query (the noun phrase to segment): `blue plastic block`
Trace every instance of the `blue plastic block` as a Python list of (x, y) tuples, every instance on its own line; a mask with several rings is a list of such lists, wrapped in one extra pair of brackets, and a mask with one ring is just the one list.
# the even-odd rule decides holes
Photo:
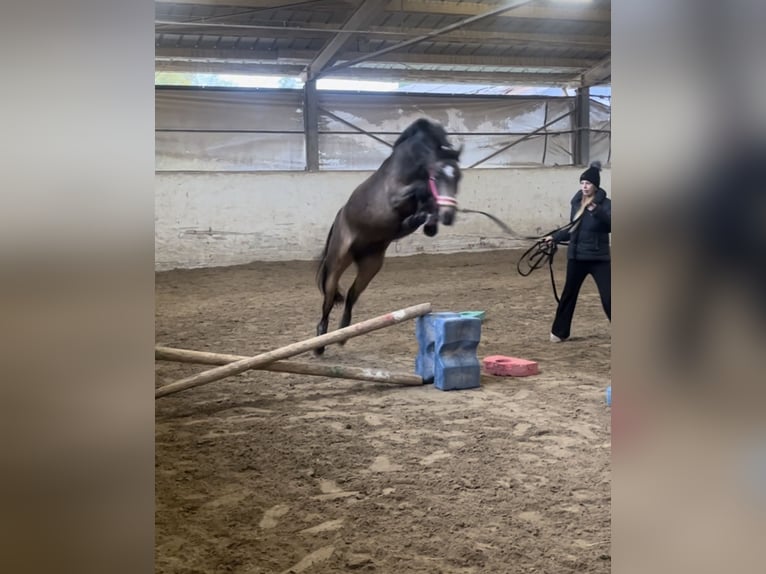
[(611, 406), (611, 385), (609, 385), (606, 389), (605, 394), (606, 402), (607, 406)]
[(441, 390), (452, 390), (474, 388), (480, 386), (481, 367), (476, 353), (481, 334), (481, 319), (474, 317), (466, 317), (462, 313), (434, 313), (419, 317), (416, 323), (416, 335), (419, 345), (419, 349), (415, 364), (416, 372), (426, 383), (433, 382), (435, 386)]
[(434, 366), (434, 386), (441, 390), (456, 390), (480, 387), (481, 365), (477, 355), (477, 349), (481, 335), (481, 319), (461, 316), (440, 318), (435, 321)]
[(436, 335), (434, 329), (434, 323), (438, 318), (453, 317), (459, 317), (459, 313), (445, 312), (439, 313), (431, 313), (418, 317), (416, 321), (416, 336), (419, 347), (415, 362), (415, 373), (423, 378), (424, 383), (434, 383), (434, 347)]

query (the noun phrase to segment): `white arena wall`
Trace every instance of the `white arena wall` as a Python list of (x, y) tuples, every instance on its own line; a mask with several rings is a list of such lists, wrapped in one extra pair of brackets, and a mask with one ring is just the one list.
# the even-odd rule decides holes
[[(310, 260), (318, 257), (336, 213), (356, 186), (370, 175), (370, 171), (322, 171), (318, 172), (197, 173), (189, 172), (155, 173), (155, 269), (162, 270), (236, 265), (257, 261)], [(510, 169), (476, 169), (464, 171), (458, 199), (462, 207), (490, 212), (521, 235), (539, 235), (567, 222), (569, 214), (569, 200), (578, 188), (578, 177), (584, 167), (547, 167)], [(440, 226), (437, 237), (428, 238), (420, 231), (391, 245), (387, 256), (401, 256), (422, 253), (449, 253), (461, 251), (518, 248), (521, 244), (509, 238), (490, 220), (478, 214), (459, 214), (453, 227)], [(602, 185), (611, 198), (610, 169), (602, 170)]]

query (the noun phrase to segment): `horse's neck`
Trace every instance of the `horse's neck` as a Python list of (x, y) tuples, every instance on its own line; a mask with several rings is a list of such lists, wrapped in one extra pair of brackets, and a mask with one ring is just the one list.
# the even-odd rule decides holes
[(426, 165), (427, 163), (418, 158), (407, 157), (403, 155), (392, 159), (388, 168), (389, 175), (403, 186), (407, 186), (419, 182), (427, 182), (428, 172)]

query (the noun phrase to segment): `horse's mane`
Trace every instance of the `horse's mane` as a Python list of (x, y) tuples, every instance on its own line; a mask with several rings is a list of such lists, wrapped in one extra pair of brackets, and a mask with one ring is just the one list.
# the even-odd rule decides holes
[(449, 141), (446, 130), (439, 124), (424, 118), (420, 118), (407, 127), (400, 135), (394, 144), (393, 156), (401, 169), (414, 176), (416, 172), (427, 173), (428, 166), (435, 160), (451, 160), (457, 162), (461, 153), (460, 149), (455, 149)]

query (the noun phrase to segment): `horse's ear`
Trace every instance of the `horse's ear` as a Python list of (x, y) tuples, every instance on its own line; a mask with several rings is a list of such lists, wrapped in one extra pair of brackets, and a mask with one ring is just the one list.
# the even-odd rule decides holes
[(458, 160), (461, 154), (463, 149), (463, 145), (460, 146), (460, 148), (456, 149), (450, 145), (449, 146), (441, 145), (440, 148), (440, 155), (445, 159), (451, 159)]

